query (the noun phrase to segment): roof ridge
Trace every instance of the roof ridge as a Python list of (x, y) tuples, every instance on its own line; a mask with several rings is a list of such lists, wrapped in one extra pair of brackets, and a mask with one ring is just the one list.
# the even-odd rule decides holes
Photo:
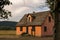
[[(33, 13), (35, 12), (29, 13), (27, 14), (33, 14), (40, 13), (51, 12), (49, 11), (44, 11), (42, 12), (37, 12)], [(26, 13), (25, 15), (27, 15)]]

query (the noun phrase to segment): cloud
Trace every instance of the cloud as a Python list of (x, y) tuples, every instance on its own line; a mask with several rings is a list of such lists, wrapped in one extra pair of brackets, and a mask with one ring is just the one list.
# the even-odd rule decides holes
[(13, 6), (18, 7), (26, 6), (33, 7), (37, 7), (41, 5), (44, 5), (46, 1), (47, 0), (10, 0), (13, 4)]
[(5, 9), (11, 11), (12, 13), (13, 18), (12, 16), (9, 21), (19, 21), (23, 16), (23, 15), (34, 11), (38, 12), (50, 10), (49, 9), (46, 5), (46, 0), (10, 0), (13, 4), (9, 6), (5, 6)]

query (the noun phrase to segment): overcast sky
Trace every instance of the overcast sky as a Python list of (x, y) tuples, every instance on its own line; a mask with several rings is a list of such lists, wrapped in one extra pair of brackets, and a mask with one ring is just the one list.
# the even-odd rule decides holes
[[(12, 13), (12, 17), (10, 17), (8, 21), (17, 21), (17, 22), (22, 18), (24, 14), (32, 13), (33, 11), (38, 12), (46, 11), (49, 10), (49, 9), (46, 4), (46, 0), (9, 0), (14, 4), (7, 6), (5, 6), (5, 9), (11, 11)], [(0, 19), (1, 20), (2, 20), (4, 19)]]

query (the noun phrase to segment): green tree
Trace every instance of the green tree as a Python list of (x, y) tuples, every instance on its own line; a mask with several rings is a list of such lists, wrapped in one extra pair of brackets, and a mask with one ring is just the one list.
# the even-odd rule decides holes
[(3, 19), (1, 18), (6, 19), (10, 16), (11, 18), (11, 12), (7, 10), (6, 10), (3, 8), (7, 5), (13, 4), (8, 0), (0, 0), (0, 19)]
[(47, 0), (47, 2), (49, 5), (50, 10), (52, 15), (55, 20), (55, 27), (54, 25), (55, 31), (54, 29), (55, 33), (55, 38), (53, 39), (58, 40), (60, 40), (60, 16), (59, 18), (60, 14), (60, 7), (59, 3), (60, 5), (60, 0)]

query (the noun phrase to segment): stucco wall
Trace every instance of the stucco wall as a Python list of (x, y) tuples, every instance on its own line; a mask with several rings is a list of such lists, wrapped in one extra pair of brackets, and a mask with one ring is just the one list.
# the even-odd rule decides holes
[(32, 28), (32, 26), (29, 26), (28, 30), (28, 34), (30, 34), (31, 36), (32, 32), (31, 34)]
[(33, 36), (41, 36), (41, 26), (35, 26), (35, 31), (32, 31), (32, 26), (29, 26), (29, 27), (28, 31), (29, 29), (28, 33)]
[(26, 33), (26, 27), (23, 27), (22, 32), (22, 33)]
[(22, 32), (21, 30), (20, 32), (20, 27), (16, 27), (16, 35), (20, 35)]
[(20, 27), (16, 27), (16, 35), (21, 35), (22, 33), (26, 33), (26, 27), (23, 27), (21, 32), (20, 30)]
[[(35, 26), (35, 31), (32, 31), (32, 26), (29, 26), (28, 29), (28, 34), (35, 36), (41, 36), (41, 26)], [(21, 32), (20, 30), (20, 27), (16, 27), (16, 33), (17, 35), (21, 35), (22, 33), (26, 33), (26, 27), (23, 27)]]
[(35, 29), (35, 36), (41, 36), (41, 26), (36, 26)]

